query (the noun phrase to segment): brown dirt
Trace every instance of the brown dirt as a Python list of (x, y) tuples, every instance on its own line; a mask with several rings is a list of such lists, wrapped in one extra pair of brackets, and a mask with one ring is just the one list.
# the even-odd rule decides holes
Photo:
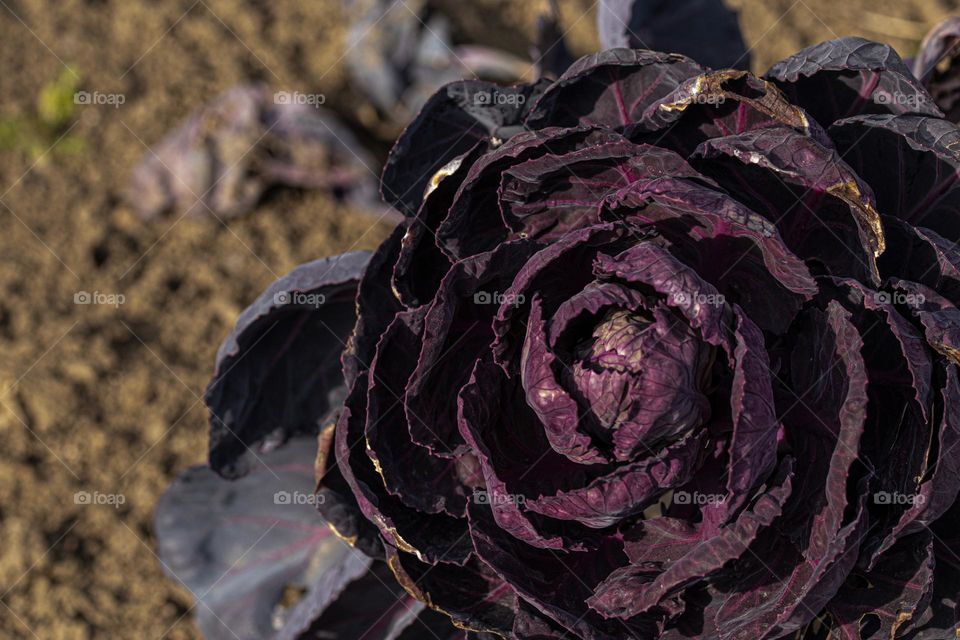
[[(204, 460), (206, 415), (198, 398), (209, 376), (217, 346), (239, 313), (271, 280), (303, 261), (353, 248), (373, 248), (388, 230), (368, 217), (334, 206), (319, 193), (275, 192), (253, 212), (224, 224), (210, 218), (165, 218), (144, 224), (120, 198), (131, 165), (189, 112), (235, 84), (257, 78), (278, 88), (323, 90), (331, 106), (350, 112), (354, 103), (340, 62), (345, 17), (337, 0), (197, 0), (157, 3), (138, 0), (5, 0), (0, 3), (0, 120), (30, 116), (40, 91), (69, 64), (80, 74), (82, 90), (124, 93), (124, 106), (81, 106), (67, 138), (81, 148), (38, 155), (19, 149), (0, 151), (0, 442), (0, 636), (14, 638), (195, 638), (188, 594), (165, 579), (152, 552), (151, 514), (158, 495), (179, 470)], [(887, 40), (909, 55), (928, 27), (958, 6), (945, 0), (731, 0), (742, 12), (745, 35), (759, 69), (807, 44), (849, 33)], [(521, 53), (534, 24), (535, 3), (518, 0), (481, 0), (458, 10), (464, 32), (490, 36)], [(563, 14), (579, 53), (596, 47), (587, 0), (563, 0)], [(124, 295), (121, 306), (73, 304), (77, 291)], [(124, 495), (123, 506), (75, 504), (77, 491)]]

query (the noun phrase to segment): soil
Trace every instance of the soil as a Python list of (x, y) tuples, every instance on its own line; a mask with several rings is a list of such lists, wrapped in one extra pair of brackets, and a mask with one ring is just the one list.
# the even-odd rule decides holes
[[(164, 577), (153, 551), (152, 510), (159, 495), (179, 470), (204, 461), (206, 413), (200, 401), (218, 346), (240, 312), (271, 281), (303, 261), (352, 249), (375, 247), (390, 229), (370, 216), (336, 205), (320, 192), (275, 190), (253, 212), (228, 221), (171, 215), (144, 223), (122, 197), (131, 166), (191, 111), (236, 84), (258, 79), (278, 88), (322, 90), (330, 106), (350, 119), (356, 105), (341, 61), (347, 16), (341, 0), (181, 0), (159, 3), (142, 0), (2, 0), (0, 8), (0, 120), (28, 130), (41, 92), (70, 66), (78, 75), (81, 90), (124, 94), (125, 104), (79, 106), (60, 146), (45, 152), (55, 138), (43, 136), (0, 150), (0, 618), (0, 638), (198, 638), (190, 619), (191, 596)], [(909, 56), (926, 30), (959, 4), (940, 0), (729, 0), (738, 8), (757, 71), (808, 44), (845, 34), (887, 41)], [(459, 31), (524, 54), (540, 5), (526, 0), (443, 0), (456, 7)], [(562, 0), (563, 18), (578, 54), (596, 48), (590, 1)], [(76, 304), (75, 296), (82, 292), (110, 304)]]

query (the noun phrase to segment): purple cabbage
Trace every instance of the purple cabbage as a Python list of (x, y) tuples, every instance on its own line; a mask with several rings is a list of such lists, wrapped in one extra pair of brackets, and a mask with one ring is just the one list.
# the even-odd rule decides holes
[[(817, 45), (773, 66), (763, 78), (734, 69), (712, 70), (680, 54), (618, 48), (581, 58), (556, 80), (506, 88), (477, 80), (452, 83), (435, 94), (393, 148), (380, 190), (406, 217), (374, 254), (309, 264), (272, 287), (243, 317), (223, 348), (207, 399), (212, 417), (211, 467), (226, 477), (244, 476), (260, 452), (302, 446), (296, 435), (317, 434), (318, 509), (331, 528), (388, 570), (405, 592), (473, 637), (602, 640), (619, 638), (755, 640), (831, 638), (947, 639), (960, 629), (960, 501), (960, 251), (959, 132), (892, 48), (849, 37)], [(342, 380), (329, 363), (342, 352)], [(278, 291), (298, 294), (275, 304)]]

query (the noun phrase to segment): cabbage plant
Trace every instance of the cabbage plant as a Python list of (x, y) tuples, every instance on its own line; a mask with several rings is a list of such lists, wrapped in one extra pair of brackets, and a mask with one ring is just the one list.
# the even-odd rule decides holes
[[(406, 218), (372, 255), (354, 253), (304, 265), (270, 287), (243, 315), (222, 348), (206, 399), (211, 412), (210, 467), (228, 479), (260, 467), (263, 452), (303, 446), (300, 435), (317, 435), (315, 503), (329, 527), (352, 546), (421, 607), (383, 635), (337, 635), (333, 637), (430, 637), (417, 615), (440, 613), (430, 633), (438, 637), (605, 640), (610, 639), (949, 638), (959, 634), (960, 350), (960, 133), (896, 52), (880, 43), (848, 37), (807, 48), (758, 76), (735, 68), (709, 68), (684, 55), (618, 46), (581, 58), (556, 79), (508, 87), (480, 81), (454, 81), (433, 95), (393, 148), (382, 178), (382, 195)], [(336, 589), (313, 600), (315, 614), (337, 610)]]

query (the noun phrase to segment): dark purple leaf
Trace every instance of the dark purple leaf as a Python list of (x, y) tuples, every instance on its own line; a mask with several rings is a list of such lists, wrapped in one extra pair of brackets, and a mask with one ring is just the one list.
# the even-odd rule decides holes
[(570, 127), (585, 125), (622, 129), (637, 121), (649, 106), (671, 92), (685, 80), (702, 72), (702, 68), (685, 56), (647, 51), (618, 48), (583, 57), (574, 64), (540, 96), (527, 117), (525, 125), (533, 130), (551, 126)]
[(339, 360), (355, 320), (355, 300), (358, 282), (370, 258), (369, 252), (354, 252), (302, 265), (272, 284), (241, 314), (234, 330), (219, 348), (214, 378), (208, 386), (204, 400), (210, 412), (210, 435), (209, 458), (211, 467), (224, 477), (235, 478), (244, 474), (258, 450), (267, 450), (297, 433), (315, 434), (339, 407), (345, 394)]
[[(480, 361), (458, 399), (461, 433), (476, 455), (483, 476), (471, 503), (487, 505), (499, 527), (512, 536), (537, 547), (548, 549), (583, 548), (583, 542), (574, 539), (574, 534), (583, 528), (572, 523), (557, 526), (525, 508), (525, 499), (579, 485), (589, 478), (589, 472), (552, 449), (533, 412), (521, 402), (511, 416), (504, 413), (508, 400), (521, 400), (524, 391), (516, 378), (508, 379), (497, 366)], [(507, 419), (512, 428), (505, 429)]]
[(490, 327), (492, 319), (498, 308), (497, 297), (510, 286), (513, 272), (540, 247), (530, 241), (501, 244), (496, 250), (461, 260), (444, 277), (436, 297), (426, 310), (425, 331), (428, 339), (423, 340), (407, 380), (403, 404), (406, 412), (409, 437), (418, 445), (428, 448), (434, 455), (449, 458), (465, 453), (467, 449), (458, 429), (456, 404), (453, 400), (469, 378), (472, 366), (464, 366), (465, 359), (471, 362), (487, 351), (494, 337)]
[(792, 102), (804, 108), (825, 128), (837, 120), (863, 114), (894, 114), (913, 113), (939, 117), (943, 115), (924, 88), (890, 46), (855, 37), (848, 37), (821, 43), (807, 48), (772, 66), (765, 76), (777, 84)]
[(345, 403), (343, 411), (335, 431), (335, 448), (338, 468), (356, 497), (359, 508), (366, 518), (375, 524), (388, 544), (430, 562), (446, 561), (452, 563), (465, 563), (471, 553), (464, 520), (444, 514), (421, 514), (407, 506), (398, 498), (388, 492), (370, 457), (366, 455), (364, 431), (366, 416), (368, 373), (364, 372), (358, 378)]
[(552, 159), (562, 165), (562, 156), (595, 146), (618, 142), (627, 143), (623, 137), (613, 132), (587, 127), (576, 127), (565, 129), (551, 128), (520, 133), (496, 149), (482, 156), (471, 167), (450, 206), (449, 213), (437, 228), (437, 241), (446, 253), (455, 258), (462, 258), (491, 250), (512, 232), (503, 217), (497, 193), (503, 175), (512, 167), (537, 159)]
[(449, 445), (440, 443), (442, 458), (411, 440), (412, 425), (408, 430), (407, 419), (417, 423), (421, 429), (435, 434), (434, 430), (414, 411), (404, 407), (405, 387), (417, 365), (422, 342), (426, 309), (422, 307), (414, 311), (398, 314), (382, 336), (371, 369), (377, 373), (371, 378), (367, 393), (367, 426), (365, 434), (366, 451), (390, 493), (412, 508), (424, 513), (443, 513), (463, 517), (466, 506), (465, 490), (457, 474), (457, 462)]
[(414, 218), (408, 218), (403, 225), (405, 229), (391, 277), (391, 290), (406, 308), (412, 308), (428, 302), (436, 293), (441, 281), (454, 262), (451, 252), (448, 247), (440, 248), (441, 241), (436, 229), (447, 216), (462, 185), (483, 153), (479, 147), (475, 147), (472, 151), (454, 160), (448, 168), (450, 173), (437, 181)]
[(487, 507), (482, 505), (470, 505), (471, 532), (478, 555), (520, 596), (545, 616), (570, 631), (569, 635), (587, 640), (610, 640), (627, 637), (650, 637), (654, 626), (651, 620), (639, 618), (628, 622), (604, 619), (587, 607), (586, 602), (592, 591), (607, 574), (627, 562), (620, 542), (611, 537), (594, 551), (573, 551), (561, 554), (549, 549), (536, 548), (518, 540), (498, 527)]
[(391, 275), (398, 258), (409, 223), (405, 221), (395, 227), (392, 233), (381, 244), (371, 257), (357, 288), (356, 301), (356, 322), (348, 345), (342, 355), (343, 374), (347, 388), (351, 388), (360, 373), (368, 370), (375, 353), (375, 349), (380, 336), (392, 320), (393, 315), (404, 308), (391, 287)]
[(381, 192), (384, 199), (406, 215), (415, 215), (427, 193), (431, 183), (450, 162), (479, 145), (483, 148), (493, 148), (523, 130), (522, 123), (535, 99), (544, 89), (546, 82), (530, 85), (502, 86), (486, 81), (466, 80), (451, 83), (439, 90), (425, 105), (417, 117), (402, 134), (391, 151), (381, 178)]
[(704, 177), (695, 181), (664, 178), (638, 182), (608, 198), (604, 204), (615, 218), (636, 224), (649, 224), (662, 236), (670, 241), (670, 251), (678, 259), (694, 268), (701, 277), (715, 286), (725, 299), (740, 304), (761, 328), (781, 332), (788, 327), (804, 299), (808, 299), (818, 289), (807, 265), (788, 248), (774, 225), (721, 191), (703, 187)]
[(863, 281), (880, 284), (875, 260), (885, 249), (885, 238), (871, 188), (872, 182), (863, 180), (837, 153), (808, 137), (786, 128), (772, 128), (707, 141), (697, 148), (693, 164), (728, 190), (733, 196), (776, 226), (785, 242), (799, 257), (810, 257), (808, 262), (815, 274), (854, 274)]
[[(848, 580), (827, 606), (830, 621), (838, 634), (838, 640), (865, 640), (871, 638), (890, 638), (905, 637), (902, 632), (914, 627), (931, 602), (936, 565), (933, 540), (929, 531), (906, 539), (885, 555), (883, 562), (871, 571), (855, 571), (853, 580)], [(874, 632), (869, 634), (866, 622), (873, 618), (878, 623)]]
[(334, 431), (335, 424), (324, 428), (318, 436), (318, 450), (315, 462), (316, 490), (318, 495), (317, 508), (328, 524), (340, 538), (346, 541), (352, 546), (373, 558), (384, 559), (384, 552), (378, 529), (365, 518), (349, 486), (339, 468), (336, 459)]
[[(788, 408), (784, 420), (788, 440), (797, 443), (798, 473), (784, 523), (796, 518), (807, 523), (800, 527), (770, 531), (741, 571), (745, 577), (717, 614), (722, 639), (775, 639), (792, 633), (809, 623), (842, 586), (857, 559), (860, 544), (868, 529), (867, 504), (869, 475), (856, 467), (867, 414), (868, 398), (862, 339), (850, 318), (850, 314), (832, 300), (826, 313), (814, 312), (796, 350), (795, 367), (791, 374), (792, 389), (783, 400)], [(764, 588), (772, 579), (776, 585)]]
[(628, 128), (626, 135), (636, 141), (670, 148), (688, 158), (701, 144), (715, 138), (758, 132), (766, 129), (787, 127), (829, 148), (832, 144), (823, 128), (808, 116), (804, 110), (788, 101), (775, 86), (744, 71), (725, 70), (705, 73), (688, 79), (667, 95), (648, 107), (641, 118)]
[(502, 301), (493, 322), (495, 337), (492, 348), (495, 361), (505, 368), (516, 370), (525, 331), (520, 321), (529, 311), (529, 306), (535, 293), (542, 299), (546, 315), (552, 314), (563, 301), (581, 290), (594, 279), (593, 264), (600, 251), (622, 250), (628, 247), (634, 239), (625, 228), (607, 224), (573, 232), (534, 254), (515, 277), (510, 287), (503, 292)]
[(517, 597), (514, 591), (485, 564), (472, 557), (463, 566), (446, 563), (424, 563), (411, 554), (400, 551), (389, 550), (388, 563), (401, 585), (420, 600), (428, 603), (446, 613), (458, 626), (481, 632), (489, 632), (502, 635), (511, 629), (517, 605)]
[(708, 577), (732, 562), (749, 553), (748, 549), (762, 529), (769, 527), (782, 513), (784, 504), (791, 493), (792, 460), (789, 460), (772, 481), (772, 488), (758, 498), (755, 504), (718, 535), (704, 539), (697, 528), (674, 521), (675, 526), (666, 526), (658, 520), (653, 520), (649, 527), (641, 525), (640, 540), (628, 543), (629, 566), (614, 573), (598, 586), (588, 602), (591, 608), (606, 616), (627, 619), (648, 612), (670, 593), (688, 583)]
[(878, 264), (882, 276), (899, 277), (916, 282), (936, 291), (956, 305), (960, 304), (960, 247), (930, 229), (922, 227), (915, 227), (897, 218), (890, 216), (881, 216), (881, 221), (885, 230), (888, 248), (881, 258)]
[(874, 189), (878, 209), (886, 215), (898, 217), (914, 226), (930, 229), (951, 242), (960, 241), (960, 218), (955, 214), (960, 202), (960, 162), (957, 158), (956, 146), (960, 144), (960, 131), (950, 122), (936, 118), (909, 115), (889, 116), (856, 117), (837, 122), (829, 131), (844, 159)]

